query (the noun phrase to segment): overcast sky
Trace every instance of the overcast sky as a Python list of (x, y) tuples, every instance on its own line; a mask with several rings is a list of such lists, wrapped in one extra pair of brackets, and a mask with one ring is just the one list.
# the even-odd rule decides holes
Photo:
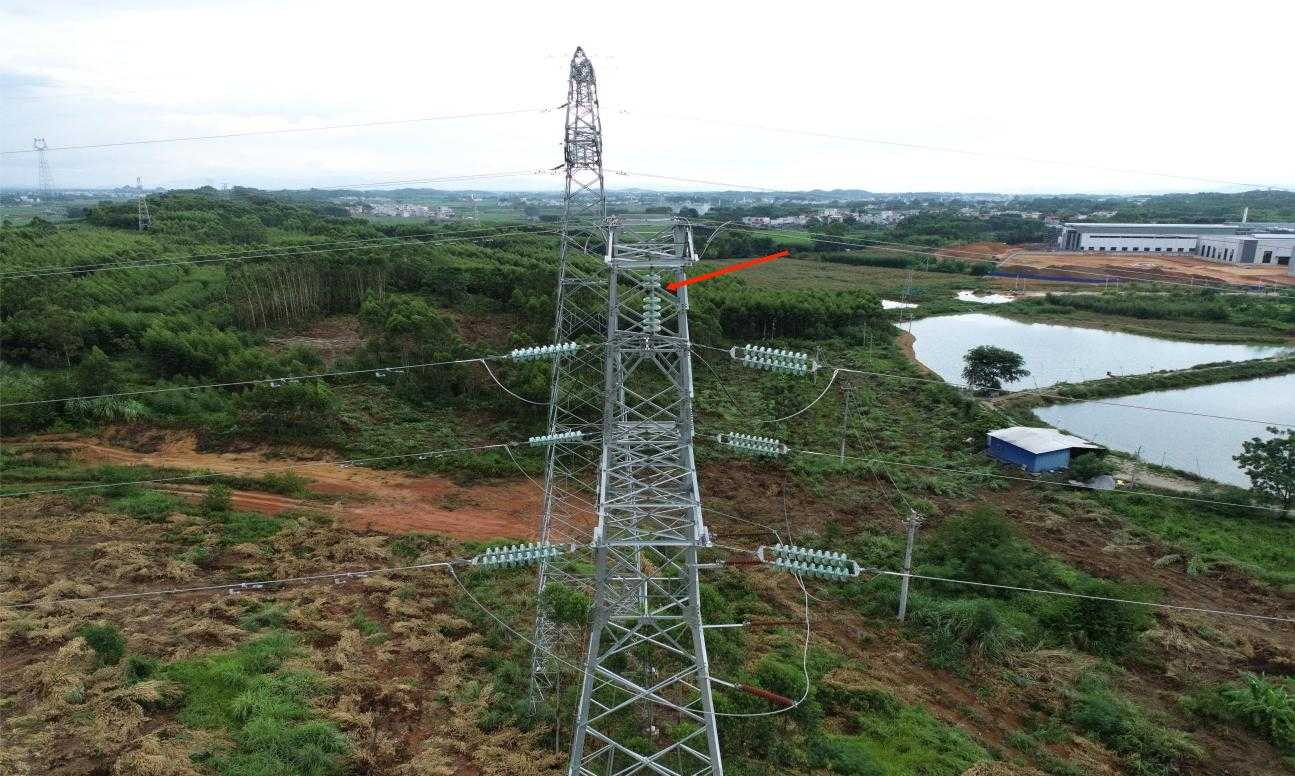
[[(564, 102), (568, 61), (576, 44), (586, 47), (599, 81), (608, 169), (777, 189), (858, 188), (879, 191), (1111, 192), (1241, 190), (1227, 181), (1295, 188), (1295, 2), (1046, 2), (742, 3), (723, 9), (712, 3), (366, 2), (0, 0), (0, 149), (29, 150), (34, 136), (59, 146), (526, 109), (517, 115), (246, 138), (49, 152), (56, 187), (133, 185), (176, 187), (225, 183), (267, 187), (323, 186), (550, 168), (561, 162), (562, 113), (538, 111)], [(6, 187), (34, 187), (37, 161), (31, 153), (0, 156), (0, 182)], [(439, 186), (508, 189), (556, 188), (554, 177), (527, 176)], [(609, 173), (609, 186), (696, 189), (702, 185)], [(755, 128), (775, 128), (976, 151), (967, 155)]]

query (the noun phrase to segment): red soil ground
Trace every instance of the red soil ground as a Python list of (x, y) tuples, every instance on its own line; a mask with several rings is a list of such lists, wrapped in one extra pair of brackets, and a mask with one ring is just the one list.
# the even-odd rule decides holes
[[(294, 464), (268, 459), (256, 452), (208, 453), (196, 451), (193, 436), (182, 435), (165, 442), (150, 452), (138, 452), (102, 439), (81, 439), (73, 437), (44, 437), (14, 447), (54, 447), (69, 450), (76, 460), (94, 463), (135, 464), (254, 477), (273, 471), (290, 471), (306, 480), (308, 489), (329, 499), (301, 499), (257, 491), (236, 490), (232, 498), (237, 509), (273, 515), (290, 510), (315, 510), (337, 515), (353, 528), (393, 533), (436, 532), (460, 538), (533, 537), (536, 531), (541, 492), (536, 484), (526, 481), (460, 487), (447, 478), (434, 475), (419, 476), (360, 467), (342, 468), (332, 462), (306, 461)], [(165, 488), (196, 498), (205, 489), (200, 479), (192, 483), (176, 483)]]

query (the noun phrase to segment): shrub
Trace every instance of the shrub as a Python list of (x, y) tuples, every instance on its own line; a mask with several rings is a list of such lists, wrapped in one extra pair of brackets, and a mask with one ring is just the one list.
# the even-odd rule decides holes
[(541, 604), (547, 613), (554, 621), (570, 626), (583, 627), (587, 624), (592, 603), (587, 594), (581, 591), (560, 583), (550, 582), (544, 588)]
[(1112, 474), (1115, 470), (1114, 463), (1104, 456), (1096, 453), (1086, 453), (1078, 456), (1072, 460), (1070, 469), (1073, 476), (1077, 479), (1083, 481), (1088, 481), (1098, 476)]
[(137, 655), (132, 655), (127, 658), (123, 673), (123, 680), (128, 686), (151, 678), (159, 668), (160, 662), (155, 658)]
[(1199, 715), (1219, 719), (1240, 722), (1264, 737), (1288, 755), (1295, 755), (1295, 680), (1262, 676), (1244, 673), (1240, 682), (1232, 682), (1204, 691), (1189, 699), (1187, 707)]
[(994, 509), (982, 506), (965, 515), (949, 519), (933, 532), (926, 558), (935, 564), (934, 574), (969, 581), (1020, 586), (1036, 586), (1050, 578), (1047, 559), (1019, 538), (1016, 528)]
[(1295, 753), (1295, 687), (1290, 680), (1275, 682), (1263, 677), (1245, 673), (1243, 682), (1224, 689), (1221, 694), (1225, 706), (1233, 716), (1243, 721), (1286, 752)]
[(84, 639), (96, 654), (96, 667), (118, 664), (125, 653), (125, 640), (119, 628), (111, 623), (84, 623), (77, 631), (77, 635)]
[(232, 506), (232, 491), (229, 486), (219, 483), (215, 483), (209, 486), (200, 503), (201, 509), (210, 514), (228, 512)]
[(225, 545), (231, 545), (260, 542), (276, 534), (283, 526), (283, 521), (277, 518), (252, 513), (236, 512), (227, 512), (220, 515), (219, 523), (222, 527), (219, 542)]
[(261, 479), (259, 485), (266, 490), (286, 496), (304, 496), (308, 491), (309, 480), (293, 472), (272, 472), (264, 475)]
[[(1143, 606), (1082, 598), (1057, 598), (1044, 612), (1040, 618), (1042, 623), (1060, 637), (1076, 647), (1100, 656), (1115, 659), (1126, 657), (1136, 648), (1140, 635), (1154, 622), (1151, 613)], [(1102, 580), (1086, 580), (1077, 585), (1076, 592), (1086, 595), (1135, 600), (1146, 598), (1141, 591)]]

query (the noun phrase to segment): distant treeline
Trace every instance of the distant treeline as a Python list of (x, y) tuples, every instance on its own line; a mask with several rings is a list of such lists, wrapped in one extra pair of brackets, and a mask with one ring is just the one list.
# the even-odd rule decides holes
[[(133, 203), (104, 203), (88, 208), (84, 223), (56, 226), (38, 220), (26, 226), (0, 228), (0, 270), (14, 274), (63, 269), (63, 274), (6, 278), (0, 309), (0, 402), (24, 404), (5, 408), (3, 434), (135, 420), (198, 429), (207, 437), (250, 437), (332, 444), (347, 426), (335, 388), (342, 379), (154, 393), (108, 399), (104, 394), (210, 383), (240, 382), (321, 371), (324, 355), (312, 346), (279, 344), (304, 327), (329, 316), (348, 315), (360, 341), (331, 368), (355, 369), (456, 359), (481, 353), (456, 323), (466, 317), (505, 316), (510, 348), (548, 340), (553, 320), (558, 241), (552, 235), (529, 233), (451, 241), (463, 228), (418, 224), (380, 225), (340, 214), (334, 206), (295, 199), (284, 201), (252, 191), (201, 190), (149, 197), (154, 229), (139, 233)], [(690, 316), (694, 341), (717, 344), (736, 339), (848, 337), (882, 312), (871, 293), (764, 289), (728, 277), (697, 288)], [(482, 369), (459, 366), (411, 371), (382, 388), (411, 403), (506, 409)], [(502, 366), (500, 377), (521, 395), (544, 395), (548, 383), (545, 364)], [(771, 239), (736, 232), (722, 236), (743, 251), (772, 251)]]
[(927, 272), (984, 276), (994, 271), (996, 265), (991, 262), (973, 262), (949, 259), (938, 259), (933, 256), (902, 256), (893, 254), (861, 252), (820, 253), (815, 257), (826, 262), (858, 266), (880, 267), (904, 269), (911, 268)]

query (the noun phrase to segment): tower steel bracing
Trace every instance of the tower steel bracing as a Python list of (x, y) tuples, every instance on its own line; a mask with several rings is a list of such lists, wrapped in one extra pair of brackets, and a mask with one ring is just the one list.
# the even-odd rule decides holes
[(686, 286), (671, 294), (664, 284), (684, 278), (684, 268), (696, 261), (689, 228), (683, 222), (629, 224), (612, 222), (607, 230), (608, 310), (604, 359), (605, 387), (597, 526), (594, 536), (595, 596), (569, 766), (571, 776), (604, 776), (649, 773), (669, 776), (722, 774), (699, 595), (698, 552), (710, 544), (703, 522), (693, 452), (692, 381)]
[[(592, 64), (580, 47), (571, 59), (564, 140), (565, 193), (560, 248), (554, 336), (554, 343), (602, 341), (607, 315), (607, 286), (604, 262), (606, 209), (602, 161), (602, 142), (596, 81)], [(555, 444), (548, 450), (538, 538), (543, 542), (588, 545), (595, 520), (598, 452), (586, 442)], [(582, 431), (592, 438), (601, 430), (603, 407), (603, 350), (588, 347), (553, 360), (547, 433)], [(545, 606), (547, 585), (556, 582), (592, 595), (592, 579), (562, 558), (540, 563), (530, 697), (532, 709), (554, 699), (559, 680), (557, 655), (564, 653), (578, 660), (579, 628), (551, 619)]]
[(139, 194), (138, 199), (138, 231), (144, 231), (151, 228), (151, 217), (149, 212), (145, 193), (142, 187), (142, 179), (137, 176), (137, 181), (136, 188)]
[(33, 143), (33, 149), (37, 152), (38, 164), (38, 184), (40, 193), (43, 200), (48, 200), (53, 193), (53, 179), (47, 156), (48, 145), (44, 138), (34, 138)]

